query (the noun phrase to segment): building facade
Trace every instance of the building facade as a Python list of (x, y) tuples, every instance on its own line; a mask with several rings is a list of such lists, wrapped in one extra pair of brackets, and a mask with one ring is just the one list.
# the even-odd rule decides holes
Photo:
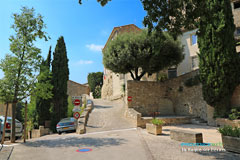
[(68, 96), (81, 96), (83, 94), (88, 94), (88, 95), (90, 94), (90, 90), (89, 86), (80, 84), (76, 82), (69, 80), (67, 84), (67, 92)]

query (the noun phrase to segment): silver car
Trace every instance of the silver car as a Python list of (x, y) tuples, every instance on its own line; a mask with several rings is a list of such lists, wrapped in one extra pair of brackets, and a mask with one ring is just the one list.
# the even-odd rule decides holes
[(77, 122), (75, 118), (71, 117), (69, 118), (65, 118), (61, 120), (61, 121), (57, 123), (56, 128), (56, 129), (59, 135), (60, 134), (63, 132), (74, 131), (76, 130)]
[[(22, 133), (23, 127), (22, 123), (16, 119), (15, 120), (16, 130), (15, 134), (16, 138), (17, 139), (22, 137)], [(5, 138), (10, 138), (11, 134), (11, 129), (12, 119), (11, 117), (7, 117), (6, 124), (5, 134)], [(1, 134), (1, 136), (3, 132), (4, 122), (5, 117), (4, 116), (0, 116)]]

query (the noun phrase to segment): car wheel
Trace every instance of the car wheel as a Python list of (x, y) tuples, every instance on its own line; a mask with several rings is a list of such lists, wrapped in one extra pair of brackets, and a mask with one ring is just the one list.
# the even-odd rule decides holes
[(58, 133), (60, 136), (62, 132), (58, 132)]

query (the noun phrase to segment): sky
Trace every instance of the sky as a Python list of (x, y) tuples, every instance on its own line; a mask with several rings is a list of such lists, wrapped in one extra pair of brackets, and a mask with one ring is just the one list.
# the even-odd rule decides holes
[[(11, 53), (9, 49), (10, 44), (9, 37), (15, 33), (11, 28), (11, 26), (14, 22), (12, 17), (13, 13), (21, 13), (20, 11), (21, 7), (26, 6), (30, 8), (34, 8), (36, 13), (41, 14), (47, 27), (45, 30), (51, 38), (49, 41), (39, 40), (34, 44), (41, 49), (41, 54), (45, 59), (48, 53), (49, 47), (52, 46), (52, 51), (54, 51), (57, 40), (60, 36), (63, 36), (66, 44), (69, 69), (70, 72), (69, 79), (82, 84), (87, 82), (87, 74), (93, 72), (103, 72), (102, 55), (101, 49), (103, 48), (114, 27), (131, 24), (134, 24), (140, 28), (144, 28), (142, 22), (146, 13), (143, 8), (142, 4), (140, 0), (113, 0), (103, 7), (95, 0), (82, 0), (83, 4), (79, 5), (77, 0), (0, 0), (0, 59), (3, 59), (7, 53)], [(5, 75), (0, 69), (0, 79)]]

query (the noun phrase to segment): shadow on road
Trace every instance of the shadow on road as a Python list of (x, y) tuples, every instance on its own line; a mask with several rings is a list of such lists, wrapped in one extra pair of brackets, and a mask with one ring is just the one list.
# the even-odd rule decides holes
[(61, 147), (79, 147), (84, 146), (93, 147), (112, 146), (117, 146), (125, 143), (126, 141), (125, 139), (117, 138), (92, 138), (86, 137), (88, 138), (66, 137), (68, 138), (60, 139), (42, 140), (38, 140), (30, 142), (24, 143), (23, 144), (23, 145), (31, 147), (46, 147), (50, 148)]

